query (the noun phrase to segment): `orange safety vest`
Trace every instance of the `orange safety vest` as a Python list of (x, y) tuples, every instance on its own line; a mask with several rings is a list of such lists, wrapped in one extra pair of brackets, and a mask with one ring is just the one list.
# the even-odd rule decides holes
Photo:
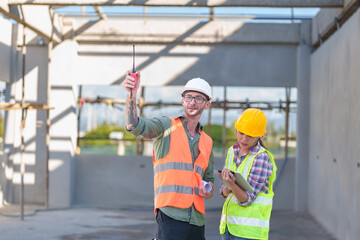
[(189, 208), (194, 204), (195, 207), (200, 213), (205, 214), (205, 206), (203, 198), (199, 196), (199, 186), (206, 169), (208, 165), (213, 143), (210, 137), (200, 130), (201, 135), (198, 143), (199, 155), (193, 164), (192, 158), (186, 133), (180, 119), (171, 118), (170, 139), (170, 148), (168, 154), (163, 158), (156, 160), (154, 153), (153, 157), (154, 173), (154, 192), (155, 212), (156, 209), (169, 206), (179, 208)]

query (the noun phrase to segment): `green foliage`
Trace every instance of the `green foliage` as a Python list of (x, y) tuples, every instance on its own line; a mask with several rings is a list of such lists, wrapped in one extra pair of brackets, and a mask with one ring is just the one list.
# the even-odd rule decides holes
[[(284, 138), (285, 130), (283, 126), (281, 126), (277, 129), (275, 126), (274, 122), (269, 122), (267, 128), (267, 133), (263, 139), (265, 145), (270, 152), (272, 152), (275, 157), (283, 157), (284, 149), (280, 147), (280, 140)], [(210, 136), (213, 140), (214, 144), (214, 148), (221, 152), (222, 146), (222, 125), (212, 124), (210, 130)], [(232, 145), (237, 142), (236, 129), (233, 127), (230, 128), (228, 126), (226, 129), (226, 143), (225, 150)], [(293, 148), (289, 148), (289, 155), (294, 155), (296, 150)], [(208, 134), (208, 127), (206, 124), (203, 129)], [(289, 135), (292, 137), (296, 137), (296, 133), (294, 131)]]
[[(135, 148), (135, 136), (127, 132), (125, 128), (114, 125), (103, 124), (92, 130), (86, 133), (85, 137), (80, 139), (80, 146), (84, 148), (88, 147), (89, 152), (105, 152), (108, 154), (115, 154), (117, 147), (118, 141), (109, 139), (109, 134), (115, 131), (124, 133), (123, 140), (129, 140), (125, 143), (127, 146), (126, 150), (130, 146)], [(280, 140), (284, 138), (284, 127), (276, 128), (274, 122), (268, 122), (267, 133), (263, 139), (266, 147), (276, 158), (278, 157), (282, 158), (284, 154), (284, 149), (280, 147)], [(203, 126), (203, 131), (207, 133), (213, 139), (214, 153), (217, 156), (222, 156), (223, 147), (222, 136), (223, 126), (216, 124), (212, 124), (210, 127), (210, 135), (209, 130), (208, 125)], [(225, 149), (227, 149), (235, 143), (237, 142), (236, 130), (233, 126), (226, 128), (226, 142)], [(295, 154), (296, 148), (290, 148), (289, 151), (290, 156)], [(0, 122), (1, 126), (0, 131), (4, 132), (2, 122)], [(296, 133), (292, 132), (289, 136), (296, 137)], [(0, 121), (4, 121), (1, 118)], [(133, 153), (136, 150), (132, 150)]]
[(1, 138), (3, 139), (0, 144), (0, 150), (3, 150), (4, 136), (4, 117), (1, 117), (0, 120), (0, 138)]
[[(275, 124), (271, 121), (268, 125), (267, 129), (267, 133), (264, 138), (264, 143), (267, 148), (273, 154), (275, 158), (283, 158), (284, 156), (284, 148), (280, 146), (280, 141), (285, 139), (285, 130), (284, 126), (280, 126), (277, 130), (275, 127)], [(290, 148), (288, 149), (288, 153), (290, 157), (295, 155), (296, 151), (296, 148)], [(289, 137), (291, 137), (296, 138), (296, 134), (295, 132), (291, 132)]]
[(1, 117), (0, 120), (0, 137), (3, 137), (4, 133), (4, 117)]
[(267, 127), (267, 133), (264, 138), (264, 143), (267, 148), (272, 152), (273, 150), (277, 150), (279, 147), (279, 143), (281, 138), (284, 134), (284, 128), (280, 127), (279, 131), (275, 128), (275, 124), (272, 122), (270, 122)]
[(86, 133), (84, 138), (80, 140), (80, 146), (95, 146), (111, 144), (115, 144), (117, 141), (109, 139), (109, 134), (114, 131), (119, 132), (123, 132), (124, 136), (123, 135), (123, 139), (128, 140), (135, 140), (135, 136), (128, 132), (124, 127), (120, 127), (113, 124), (109, 125), (107, 124), (103, 124), (92, 130)]
[[(222, 125), (212, 124), (210, 128), (210, 133), (209, 135), (213, 140), (214, 147), (222, 147), (222, 137), (223, 127)], [(236, 131), (234, 127), (231, 128), (227, 127), (226, 130), (226, 147), (228, 147), (234, 144), (237, 140)], [(208, 125), (205, 125), (203, 128), (204, 132), (208, 134)]]

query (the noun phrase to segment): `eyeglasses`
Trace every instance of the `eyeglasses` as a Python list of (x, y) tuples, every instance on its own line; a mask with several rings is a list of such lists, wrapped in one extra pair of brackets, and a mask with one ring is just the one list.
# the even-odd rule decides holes
[(184, 95), (183, 97), (186, 102), (190, 102), (194, 99), (195, 99), (195, 103), (200, 104), (202, 104), (205, 100), (206, 102), (206, 99), (202, 97), (198, 96), (194, 97), (190, 95)]

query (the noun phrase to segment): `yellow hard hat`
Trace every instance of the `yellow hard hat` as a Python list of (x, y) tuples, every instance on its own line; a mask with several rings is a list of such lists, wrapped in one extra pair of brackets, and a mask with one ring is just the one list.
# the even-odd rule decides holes
[(265, 115), (260, 109), (250, 108), (244, 111), (239, 118), (237, 118), (234, 125), (236, 129), (240, 132), (252, 137), (260, 137), (266, 134), (266, 130), (267, 120)]

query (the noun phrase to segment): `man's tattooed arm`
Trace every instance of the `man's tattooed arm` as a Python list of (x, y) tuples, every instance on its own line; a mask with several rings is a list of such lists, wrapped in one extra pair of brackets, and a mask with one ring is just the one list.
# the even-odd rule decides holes
[(128, 95), (128, 100), (126, 106), (126, 126), (128, 130), (132, 130), (137, 126), (138, 122), (138, 117), (136, 103), (136, 96), (134, 93), (131, 97), (129, 93)]

